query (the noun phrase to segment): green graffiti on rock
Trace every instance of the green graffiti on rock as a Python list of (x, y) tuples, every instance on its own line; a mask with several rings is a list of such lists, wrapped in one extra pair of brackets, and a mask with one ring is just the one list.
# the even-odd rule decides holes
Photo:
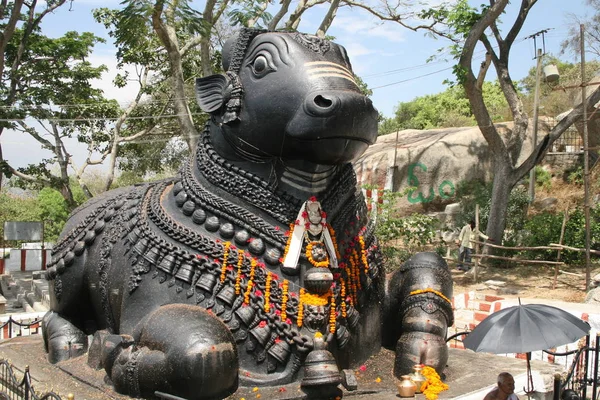
[[(408, 170), (408, 185), (416, 188), (409, 191), (407, 198), (411, 204), (432, 202), (435, 197), (435, 192), (432, 186), (429, 189), (429, 193), (427, 197), (419, 190), (419, 181), (417, 177), (414, 173), (415, 168), (420, 168), (423, 172), (427, 172), (427, 168), (424, 164), (417, 162), (409, 165)], [(447, 199), (453, 197), (456, 189), (453, 183), (445, 179), (439, 186), (438, 189), (439, 196), (443, 199)]]

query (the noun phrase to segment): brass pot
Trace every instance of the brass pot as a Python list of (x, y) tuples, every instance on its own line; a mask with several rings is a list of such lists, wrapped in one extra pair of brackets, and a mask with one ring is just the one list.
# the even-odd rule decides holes
[(427, 379), (422, 373), (423, 366), (418, 364), (412, 367), (414, 372), (410, 374), (410, 378), (416, 385), (416, 393), (421, 393), (421, 389), (423, 384)]
[(397, 383), (398, 393), (401, 398), (414, 398), (416, 392), (417, 386), (411, 379), (409, 375), (402, 375), (400, 380)]

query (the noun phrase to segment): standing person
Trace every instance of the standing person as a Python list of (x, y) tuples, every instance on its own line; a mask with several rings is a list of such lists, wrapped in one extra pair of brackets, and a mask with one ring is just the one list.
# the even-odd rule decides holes
[(459, 245), (458, 270), (465, 271), (470, 271), (471, 256), (475, 241), (478, 240), (478, 236), (485, 240), (488, 239), (493, 240), (475, 228), (475, 221), (472, 220), (462, 228), (456, 243)]
[(515, 384), (513, 376), (507, 372), (503, 372), (498, 375), (497, 382), (497, 387), (488, 393), (484, 398), (484, 400), (518, 400), (518, 397), (514, 394)]

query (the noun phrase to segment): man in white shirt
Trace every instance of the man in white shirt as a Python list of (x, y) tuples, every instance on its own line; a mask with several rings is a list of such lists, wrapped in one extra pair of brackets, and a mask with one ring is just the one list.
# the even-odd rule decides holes
[(463, 227), (456, 242), (459, 246), (458, 266), (458, 270), (465, 271), (470, 271), (471, 255), (474, 247), (474, 243), (480, 237), (485, 240), (490, 238), (475, 228), (475, 221), (472, 220)]

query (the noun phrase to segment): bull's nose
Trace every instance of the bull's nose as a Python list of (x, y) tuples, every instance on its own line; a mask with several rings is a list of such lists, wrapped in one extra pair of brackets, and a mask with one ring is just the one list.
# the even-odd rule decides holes
[(326, 117), (332, 115), (339, 107), (341, 103), (339, 97), (333, 94), (326, 94), (323, 93), (319, 94), (315, 94), (308, 96), (305, 102), (306, 111), (311, 115), (319, 117)]

